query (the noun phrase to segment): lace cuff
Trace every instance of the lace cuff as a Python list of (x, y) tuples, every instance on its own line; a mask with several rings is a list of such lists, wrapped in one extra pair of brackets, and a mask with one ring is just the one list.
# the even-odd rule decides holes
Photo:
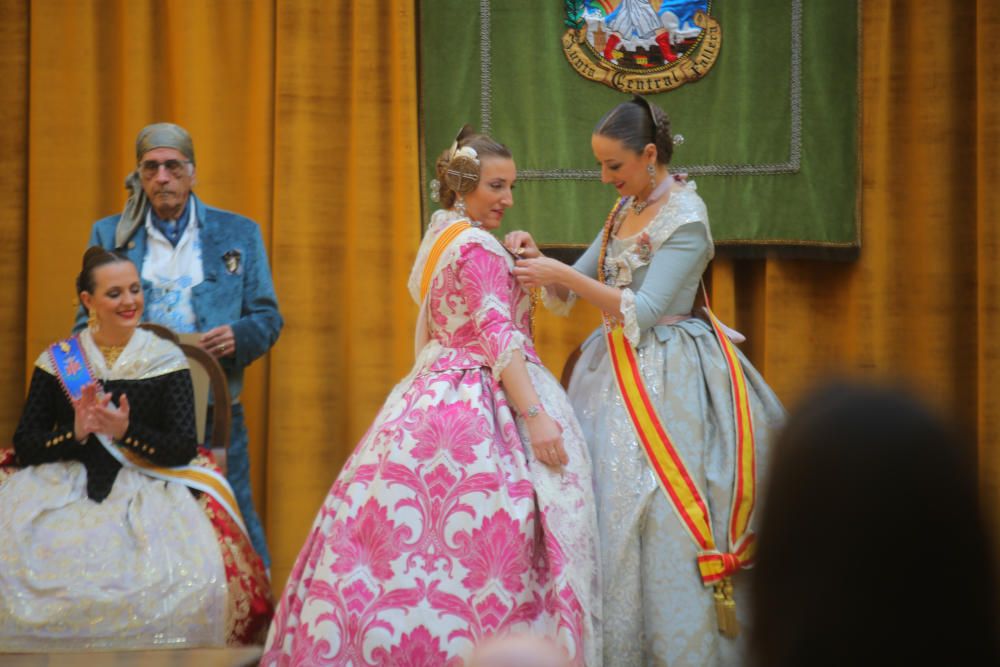
[(556, 293), (549, 291), (548, 287), (543, 287), (541, 291), (542, 302), (546, 309), (558, 316), (565, 317), (569, 315), (576, 301), (577, 296), (574, 292), (570, 291), (566, 300), (561, 299)]
[(623, 321), (624, 334), (630, 344), (634, 347), (638, 346), (640, 335), (640, 329), (638, 325), (635, 301), (635, 294), (630, 288), (623, 288), (621, 291), (621, 304), (620, 308)]
[(496, 358), (492, 366), (492, 375), (497, 381), (501, 381), (501, 374), (512, 361), (515, 353), (519, 353), (522, 357), (527, 358), (524, 352), (525, 346), (525, 336), (518, 331), (513, 331), (509, 339), (504, 347), (504, 351)]

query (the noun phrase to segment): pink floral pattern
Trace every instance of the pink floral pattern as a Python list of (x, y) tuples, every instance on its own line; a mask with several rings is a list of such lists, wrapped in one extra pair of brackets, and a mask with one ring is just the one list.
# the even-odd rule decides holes
[(523, 576), (529, 568), (532, 551), (531, 540), (521, 532), (521, 526), (503, 510), (495, 515), (484, 520), (481, 528), (470, 533), (463, 532), (456, 536), (455, 541), (463, 549), (460, 561), (467, 569), (469, 573), (462, 582), (468, 588), (483, 588), (491, 581), (495, 581), (504, 588), (515, 593), (523, 591)]
[(447, 651), (441, 650), (439, 638), (434, 637), (424, 626), (418, 626), (412, 633), (403, 635), (400, 644), (388, 650), (380, 647), (373, 651), (373, 656), (379, 664), (388, 667), (438, 667), (449, 663)]
[(358, 568), (367, 568), (376, 580), (386, 580), (392, 577), (391, 562), (401, 554), (400, 542), (410, 535), (410, 529), (405, 526), (397, 528), (388, 515), (386, 508), (379, 505), (375, 497), (366, 502), (356, 516), (348, 518), (345, 524), (339, 522), (335, 524), (328, 546), (337, 555), (330, 569), (335, 574), (343, 574), (351, 572)]
[(652, 255), (653, 249), (652, 241), (648, 232), (649, 231), (643, 231), (636, 240), (635, 245), (635, 253), (641, 262), (648, 263), (650, 260)]
[[(531, 376), (552, 384), (538, 391), (544, 397), (557, 396), (562, 403), (546, 407), (561, 420), (574, 468), (545, 477), (520, 440), (518, 426), (498, 379), (500, 370), (517, 351), (538, 362), (529, 333), (529, 301), (510, 273), (512, 263), (497, 242), (480, 230), (468, 230), (452, 244), (435, 275), (427, 302), (430, 341), (420, 353), (413, 371), (390, 394), (379, 415), (344, 466), (320, 510), (283, 593), (266, 644), (262, 665), (389, 665), (461, 667), (480, 640), (503, 632), (535, 632), (556, 639), (580, 666), (599, 654), (599, 628), (595, 628), (599, 595), (567, 574), (569, 563), (597, 577), (596, 550), (589, 464), (583, 439), (562, 392), (548, 373), (536, 368)], [(433, 238), (448, 225), (443, 222), (430, 228), (413, 271), (418, 274)], [(565, 540), (548, 527), (574, 524), (582, 527)]]
[(417, 442), (411, 451), (412, 456), (419, 460), (427, 460), (432, 458), (440, 451), (447, 451), (455, 461), (464, 464), (469, 464), (475, 461), (474, 445), (489, 436), (488, 425), (468, 400), (448, 405), (432, 405), (426, 410), (415, 410), (406, 421), (406, 425), (411, 431)]

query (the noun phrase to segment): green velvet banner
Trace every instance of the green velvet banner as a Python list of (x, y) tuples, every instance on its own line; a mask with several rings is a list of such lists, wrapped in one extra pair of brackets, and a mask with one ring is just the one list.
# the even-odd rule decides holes
[[(421, 5), (421, 107), (426, 182), (432, 178), (434, 161), (466, 121), (511, 146), (519, 172), (514, 206), (505, 220), (504, 229), (528, 229), (546, 246), (581, 247), (591, 242), (615, 200), (613, 187), (601, 184), (589, 141), (594, 124), (607, 110), (631, 95), (581, 76), (564, 52), (563, 39), (576, 17), (576, 25), (601, 30), (618, 4), (649, 5), (651, 10), (703, 7), (722, 29), (717, 58), (702, 78), (648, 97), (670, 114), (673, 131), (686, 139), (675, 149), (672, 171), (688, 173), (708, 205), (714, 237), (719, 245), (768, 248), (856, 248), (859, 242), (857, 125), (858, 121), (858, 0), (685, 0), (422, 0)], [(619, 49), (619, 64), (643, 52)], [(584, 45), (579, 52), (596, 56), (601, 51)], [(649, 52), (659, 58), (659, 48), (651, 42)]]

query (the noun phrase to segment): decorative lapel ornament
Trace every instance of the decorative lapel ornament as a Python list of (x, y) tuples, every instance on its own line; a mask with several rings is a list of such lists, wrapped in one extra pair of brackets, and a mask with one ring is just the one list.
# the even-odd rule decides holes
[(580, 75), (624, 92), (645, 95), (665, 92), (701, 78), (712, 68), (720, 52), (722, 35), (721, 26), (711, 14), (712, 0), (565, 0), (567, 29), (562, 38), (564, 52), (569, 62)]
[(241, 270), (241, 254), (237, 249), (227, 251), (223, 256), (223, 259), (226, 269), (229, 274), (239, 274)]

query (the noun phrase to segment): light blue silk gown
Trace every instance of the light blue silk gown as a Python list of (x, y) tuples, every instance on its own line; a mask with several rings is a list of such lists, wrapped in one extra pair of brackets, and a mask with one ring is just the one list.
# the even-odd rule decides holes
[[(604, 615), (604, 663), (605, 667), (740, 665), (743, 640), (746, 634), (747, 589), (741, 573), (734, 578), (734, 595), (743, 631), (737, 640), (724, 638), (718, 631), (712, 589), (703, 586), (696, 566), (697, 548), (662, 491), (628, 417), (615, 381), (602, 329), (597, 330), (584, 342), (582, 354), (574, 369), (568, 393), (584, 431), (592, 455), (602, 558)], [(733, 487), (736, 437), (730, 380), (721, 348), (708, 323), (697, 317), (664, 325), (662, 319), (691, 314), (700, 279), (714, 251), (706, 208), (691, 182), (677, 188), (643, 232), (627, 238), (611, 238), (605, 261), (606, 281), (623, 289), (622, 314), (626, 335), (636, 345), (640, 367), (649, 395), (699, 488), (706, 494), (717, 544), (725, 550)], [(780, 402), (751, 364), (739, 353), (747, 381), (756, 440), (757, 481), (762, 482), (770, 437), (785, 415)], [(581, 273), (596, 278), (601, 239), (601, 234), (573, 267)], [(545, 301), (554, 311), (567, 310), (567, 305), (546, 292)]]

